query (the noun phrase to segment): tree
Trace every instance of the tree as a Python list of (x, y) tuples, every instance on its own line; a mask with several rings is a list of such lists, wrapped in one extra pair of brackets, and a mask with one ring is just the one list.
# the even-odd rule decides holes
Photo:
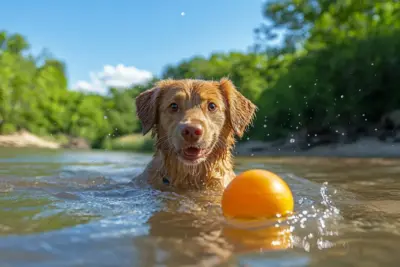
[(330, 43), (336, 43), (349, 37), (364, 37), (369, 34), (372, 30), (378, 31), (394, 29), (400, 26), (399, 13), (400, 5), (400, 1), (379, 1), (367, 0), (363, 1), (351, 0), (340, 1), (320, 0), (274, 0), (265, 2), (262, 13), (267, 21), (255, 30), (261, 43), (275, 39), (281, 34), (284, 40), (283, 45), (286, 49), (293, 48), (305, 47), (309, 50), (323, 47)]

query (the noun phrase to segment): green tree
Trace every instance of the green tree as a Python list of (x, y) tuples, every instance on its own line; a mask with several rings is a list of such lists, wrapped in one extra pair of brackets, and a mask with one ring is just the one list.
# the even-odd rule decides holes
[(399, 25), (400, 3), (392, 1), (288, 1), (269, 1), (265, 3), (264, 14), (270, 25), (261, 27), (257, 30), (266, 35), (283, 29), (285, 38), (289, 41), (283, 45), (299, 52), (291, 53), (293, 56), (286, 68), (281, 70), (279, 78), (273, 87), (263, 92), (258, 101), (262, 106), (256, 124), (257, 129), (266, 127), (265, 131), (254, 131), (254, 136), (263, 139), (272, 139), (285, 136), (301, 129), (332, 128), (339, 125), (346, 128), (365, 129), (371, 124), (376, 124), (384, 113), (400, 107), (400, 98), (396, 88), (399, 84), (393, 74), (398, 71)]
[(254, 101), (258, 98), (262, 91), (267, 88), (269, 82), (274, 80), (274, 74), (270, 71), (277, 66), (275, 66), (276, 62), (272, 59), (271, 60), (265, 55), (252, 53), (248, 54), (233, 52), (228, 54), (220, 54), (222, 53), (213, 54), (208, 58), (196, 57), (183, 61), (176, 66), (167, 66), (163, 74), (163, 78), (173, 78), (177, 79), (190, 78), (216, 80), (226, 76), (233, 80), (233, 81), (241, 92)]
[(323, 47), (331, 43), (335, 43), (347, 38), (356, 37), (365, 37), (372, 31), (389, 31), (400, 26), (399, 16), (400, 2), (396, 1), (379, 1), (367, 0), (363, 1), (351, 0), (338, 1), (322, 0), (274, 0), (270, 1), (266, 1), (262, 10), (266, 22), (255, 30), (258, 35), (261, 42), (269, 41), (282, 35), (284, 40), (284, 48), (296, 48), (305, 46), (308, 50)]

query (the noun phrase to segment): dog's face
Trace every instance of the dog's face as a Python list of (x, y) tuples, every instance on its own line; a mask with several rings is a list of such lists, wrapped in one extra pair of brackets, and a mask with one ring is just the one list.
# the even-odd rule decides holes
[(229, 135), (236, 134), (241, 137), (245, 129), (252, 120), (256, 107), (247, 99), (237, 91), (229, 80), (224, 79), (219, 82), (196, 80), (165, 80), (158, 83), (155, 87), (140, 94), (136, 99), (137, 113), (143, 128), (144, 135), (156, 125), (157, 136), (159, 145), (165, 150), (173, 153), (184, 163), (188, 165), (196, 165), (206, 160), (209, 155), (219, 148), (226, 146), (225, 142)]
[(172, 148), (181, 160), (187, 164), (197, 164), (205, 160), (212, 151), (219, 139), (220, 134), (224, 125), (226, 117), (225, 112), (226, 107), (221, 93), (216, 85), (210, 82), (206, 83), (202, 83), (182, 84), (176, 83), (166, 91), (160, 100), (159, 111), (159, 122), (162, 133), (163, 131), (170, 140)]

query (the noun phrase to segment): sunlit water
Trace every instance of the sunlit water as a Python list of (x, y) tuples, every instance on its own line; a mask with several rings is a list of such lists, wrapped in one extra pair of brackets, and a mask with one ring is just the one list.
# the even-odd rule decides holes
[(21, 150), (1, 148), (0, 156), (0, 266), (174, 266), (386, 266), (400, 266), (400, 160), (304, 158), (242, 158), (237, 161), (237, 172), (252, 168), (264, 168), (280, 174), (292, 188), (296, 202), (296, 215), (286, 220), (277, 220), (258, 227), (246, 228), (236, 228), (224, 221), (219, 205), (220, 195), (189, 193), (182, 195), (154, 190), (148, 187), (135, 188), (126, 184), (138, 174), (149, 160), (151, 156), (131, 153)]

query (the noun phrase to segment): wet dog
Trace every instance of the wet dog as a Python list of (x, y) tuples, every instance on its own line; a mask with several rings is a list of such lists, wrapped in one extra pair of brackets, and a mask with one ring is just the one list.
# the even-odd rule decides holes
[(165, 187), (187, 190), (194, 190), (211, 188), (220, 189), (225, 187), (235, 175), (233, 171), (232, 154), (232, 149), (235, 143), (235, 136), (241, 138), (253, 119), (257, 108), (252, 102), (241, 94), (229, 79), (224, 78), (219, 81), (194, 80), (190, 79), (176, 80), (169, 79), (157, 82), (154, 87), (138, 95), (136, 99), (136, 112), (142, 126), (142, 131), (144, 135), (151, 131), (156, 142), (154, 156), (143, 172), (137, 179), (144, 180), (156, 188)]

